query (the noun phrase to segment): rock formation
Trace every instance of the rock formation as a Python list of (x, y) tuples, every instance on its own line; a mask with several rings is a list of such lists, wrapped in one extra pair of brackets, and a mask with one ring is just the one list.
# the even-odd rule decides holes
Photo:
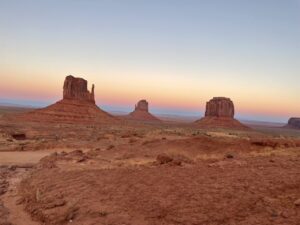
[(233, 118), (234, 116), (234, 105), (232, 101), (228, 98), (222, 97), (215, 97), (206, 103), (206, 109), (205, 116), (225, 117), (229, 117)]
[(293, 117), (288, 120), (288, 125), (286, 125), (290, 128), (293, 128), (300, 129), (300, 118)]
[(100, 123), (111, 122), (116, 120), (114, 117), (97, 107), (95, 103), (94, 88), (93, 84), (91, 92), (87, 89), (88, 84), (87, 81), (81, 78), (76, 78), (70, 75), (66, 77), (64, 82), (63, 89), (63, 99), (45, 108), (36, 110), (25, 114), (19, 117), (28, 121), (34, 121), (70, 123), (76, 123), (80, 122), (85, 123)]
[(92, 91), (90, 92), (88, 91), (87, 86), (87, 81), (81, 78), (76, 78), (71, 75), (70, 75), (65, 78), (63, 89), (63, 99), (78, 100), (90, 102), (95, 103), (94, 92), (94, 85), (92, 85)]
[(144, 111), (148, 112), (148, 102), (145, 100), (140, 100), (135, 106), (135, 110), (140, 111)]
[(214, 97), (214, 98), (207, 102), (206, 105), (205, 117), (197, 121), (196, 122), (197, 125), (204, 128), (221, 128), (242, 129), (247, 129), (249, 128), (238, 121), (238, 120), (234, 119), (234, 105), (230, 98), (220, 97)]
[(134, 120), (147, 121), (154, 121), (158, 122), (161, 121), (150, 113), (149, 112), (148, 102), (145, 100), (140, 100), (135, 106), (135, 110), (129, 114), (126, 118)]

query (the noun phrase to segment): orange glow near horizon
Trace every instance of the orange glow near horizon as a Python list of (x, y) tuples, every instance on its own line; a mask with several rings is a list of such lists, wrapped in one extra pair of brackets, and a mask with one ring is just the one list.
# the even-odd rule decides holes
[[(205, 108), (206, 101), (215, 96), (221, 96), (230, 97), (234, 102), (237, 114), (257, 114), (283, 116), (300, 115), (300, 109), (298, 105), (293, 102), (283, 101), (284, 97), (275, 99), (268, 96), (254, 98), (253, 96), (247, 95), (247, 92), (241, 91), (237, 97), (233, 91), (231, 95), (227, 94), (214, 94), (212, 90), (204, 90), (202, 94), (194, 85), (188, 88), (179, 85), (180, 81), (174, 81), (171, 85), (164, 87), (164, 81), (157, 85), (138, 85), (141, 81), (124, 85), (120, 83), (106, 80), (102, 82), (95, 82), (89, 82), (89, 88), (94, 83), (96, 86), (96, 99), (98, 104), (103, 104), (122, 105), (126, 105), (133, 108), (136, 102), (141, 99), (146, 99), (150, 102), (150, 107), (175, 108), (188, 111), (203, 112)], [(25, 77), (21, 80), (16, 80), (12, 75), (5, 77), (5, 86), (0, 85), (0, 93), (1, 97), (14, 98), (23, 98), (35, 100), (54, 99), (58, 100), (62, 98), (62, 84), (65, 77), (61, 77), (59, 82), (54, 78), (47, 80), (33, 76), (31, 79)]]
[[(109, 76), (101, 78), (96, 76), (86, 78), (89, 82), (89, 90), (93, 82), (95, 85), (96, 100), (98, 104), (125, 105), (133, 108), (135, 103), (141, 99), (146, 99), (150, 102), (150, 107), (175, 108), (184, 110), (197, 112), (204, 111), (206, 102), (215, 96), (221, 96), (230, 97), (234, 102), (237, 114), (257, 114), (281, 116), (295, 116), (300, 115), (300, 110), (299, 105), (295, 104), (295, 99), (291, 99), (287, 96), (283, 96), (274, 98), (272, 95), (276, 95), (276, 92), (269, 90), (262, 93), (260, 89), (256, 89), (256, 93), (250, 93), (244, 90), (237, 90), (230, 86), (226, 89), (222, 89), (224, 94), (217, 92), (222, 87), (214, 86), (212, 89), (205, 85), (198, 85), (183, 79), (171, 80), (171, 77), (164, 76), (157, 83), (157, 77), (153, 77), (146, 80), (145, 78), (136, 76), (131, 76), (136, 82), (128, 81), (109, 79)], [(0, 92), (1, 98), (23, 98), (35, 100), (56, 99), (58, 100), (62, 98), (62, 89), (64, 76), (59, 77), (46, 75), (41, 77), (35, 74), (21, 76), (17, 74), (3, 76), (6, 82), (0, 83)]]

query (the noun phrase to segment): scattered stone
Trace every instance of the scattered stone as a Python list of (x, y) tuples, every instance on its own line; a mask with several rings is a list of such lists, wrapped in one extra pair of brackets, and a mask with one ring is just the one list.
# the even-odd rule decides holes
[(15, 133), (11, 135), (13, 139), (14, 138), (16, 140), (26, 140), (26, 134), (24, 133)]
[(108, 213), (104, 211), (100, 211), (99, 214), (100, 217), (105, 217), (109, 214)]
[(112, 149), (116, 147), (113, 145), (109, 145), (107, 148), (107, 150), (111, 150)]
[(165, 154), (159, 154), (156, 159), (156, 161), (160, 164), (165, 164), (169, 163), (173, 161), (173, 158), (172, 158)]
[(300, 206), (300, 199), (298, 199), (294, 202), (295, 206)]
[(84, 155), (83, 151), (81, 150), (76, 150), (72, 151), (67, 155), (72, 156), (80, 156)]
[(228, 159), (233, 159), (234, 157), (234, 155), (229, 153), (224, 156)]
[(282, 211), (280, 215), (282, 216), (280, 217), (287, 218), (289, 217), (289, 215), (287, 211), (283, 211), (283, 213)]
[(179, 160), (179, 159), (175, 159), (171, 162), (173, 165), (180, 166), (182, 165), (182, 161)]
[(83, 162), (87, 160), (87, 156), (82, 156), (80, 157), (75, 161), (79, 163)]

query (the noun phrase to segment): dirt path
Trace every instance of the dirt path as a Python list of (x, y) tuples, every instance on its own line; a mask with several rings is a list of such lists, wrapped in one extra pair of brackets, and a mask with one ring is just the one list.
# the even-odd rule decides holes
[(50, 154), (50, 152), (49, 151), (29, 152), (0, 152), (0, 165), (5, 166), (16, 165), (20, 166), (29, 164), (33, 164), (37, 163), (40, 159)]
[[(3, 181), (9, 183), (8, 189), (5, 190), (5, 194), (0, 195), (0, 216), (4, 217), (6, 218), (0, 218), (0, 225), (5, 220), (7, 224), (16, 225), (37, 225), (41, 224), (36, 222), (31, 219), (30, 215), (25, 212), (22, 205), (18, 204), (17, 187), (21, 180), (26, 177), (30, 170), (30, 168), (34, 166), (34, 164), (38, 163), (40, 159), (56, 151), (57, 150), (45, 150), (43, 151), (33, 151), (5, 152), (0, 152), (0, 167), (7, 171), (8, 170), (4, 168), (9, 168), (9, 166), (13, 166), (17, 169), (10, 169), (9, 175), (0, 177)], [(71, 151), (66, 149), (61, 149), (57, 152), (66, 151)]]
[(69, 152), (75, 150), (73, 149), (58, 149), (60, 150), (54, 149), (50, 149), (52, 150), (32, 151), (1, 151), (0, 154), (0, 166), (8, 166), (15, 165), (19, 167), (25, 166), (29, 164), (34, 164), (38, 163), (40, 159), (55, 152), (63, 152), (61, 151)]

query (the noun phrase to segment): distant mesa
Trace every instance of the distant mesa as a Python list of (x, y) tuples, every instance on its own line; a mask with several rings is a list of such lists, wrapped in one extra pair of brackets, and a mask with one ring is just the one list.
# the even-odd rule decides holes
[(296, 129), (300, 129), (300, 118), (293, 117), (288, 120), (288, 124), (287, 127)]
[(234, 119), (234, 115), (235, 111), (234, 109), (234, 105), (230, 98), (222, 97), (214, 97), (214, 98), (207, 102), (206, 105), (205, 117), (201, 119), (196, 121), (196, 123), (199, 127), (208, 128), (221, 128), (242, 129), (249, 129), (249, 128), (238, 121), (238, 120)]
[(128, 119), (144, 121), (154, 121), (158, 122), (161, 121), (150, 113), (149, 112), (149, 105), (147, 101), (145, 100), (140, 100), (135, 106), (135, 107), (134, 111), (130, 113), (127, 117)]
[(234, 118), (234, 105), (230, 98), (220, 97), (215, 97), (206, 103), (206, 107), (205, 116), (220, 117), (227, 117)]
[(95, 103), (95, 96), (94, 91), (95, 87), (93, 84), (91, 92), (88, 89), (88, 84), (86, 80), (82, 78), (77, 78), (70, 75), (65, 78), (63, 89), (63, 99), (45, 108), (26, 113), (20, 116), (21, 119), (25, 119), (29, 121), (57, 122), (68, 123), (76, 123), (80, 122), (87, 123), (100, 123), (111, 122), (116, 120), (113, 116), (109, 114), (97, 107)]

